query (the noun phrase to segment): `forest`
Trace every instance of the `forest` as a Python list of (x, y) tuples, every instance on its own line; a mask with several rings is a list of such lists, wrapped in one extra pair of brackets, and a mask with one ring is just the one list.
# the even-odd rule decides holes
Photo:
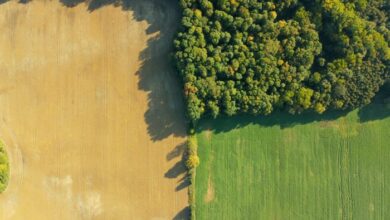
[(194, 122), (204, 116), (216, 117), (222, 114), (231, 115), (243, 113), (268, 115), (275, 110), (285, 110), (292, 114), (296, 114), (306, 111), (314, 111), (320, 114), (328, 110), (354, 109), (368, 104), (380, 88), (390, 77), (390, 24), (389, 20), (390, 1), (386, 0), (271, 0), (267, 1), (253, 0), (180, 0), (182, 12), (181, 28), (174, 41), (174, 51), (175, 64), (182, 79), (187, 103), (187, 115)]

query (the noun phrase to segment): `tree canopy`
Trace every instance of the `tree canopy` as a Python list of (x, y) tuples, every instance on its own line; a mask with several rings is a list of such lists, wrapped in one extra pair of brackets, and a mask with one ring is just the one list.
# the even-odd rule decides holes
[(181, 21), (182, 27), (174, 41), (176, 65), (183, 80), (189, 118), (195, 121), (206, 115), (216, 117), (221, 114), (232, 115), (240, 113), (269, 114), (276, 109), (284, 109), (294, 114), (307, 110), (322, 113), (329, 109), (352, 109), (368, 104), (385, 80), (390, 78), (390, 27), (389, 16), (390, 2), (385, 0), (271, 0), (267, 1), (253, 0), (180, 0), (183, 15)]

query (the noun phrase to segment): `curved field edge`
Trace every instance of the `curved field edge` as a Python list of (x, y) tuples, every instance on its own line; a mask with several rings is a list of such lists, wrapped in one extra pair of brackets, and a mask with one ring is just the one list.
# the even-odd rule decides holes
[(0, 193), (4, 191), (6, 188), (8, 184), (10, 168), (9, 170), (9, 163), (7, 154), (5, 150), (5, 146), (3, 142), (0, 139)]
[(197, 136), (199, 144), (198, 152), (201, 162), (196, 172), (196, 219), (386, 219), (390, 214), (386, 204), (390, 204), (389, 176), (390, 166), (390, 149), (388, 148), (390, 123), (390, 117), (371, 117), (382, 113), (385, 108), (384, 104), (374, 104), (360, 111), (356, 110), (346, 114), (321, 116), (309, 115), (294, 117), (284, 114), (277, 114), (267, 117), (255, 117), (244, 116), (213, 120), (203, 120), (200, 124)]

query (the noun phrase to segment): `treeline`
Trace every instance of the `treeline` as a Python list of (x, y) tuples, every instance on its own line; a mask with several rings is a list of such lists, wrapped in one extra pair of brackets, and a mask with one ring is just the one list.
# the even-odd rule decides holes
[(299, 113), (308, 109), (320, 113), (330, 109), (351, 109), (368, 104), (385, 80), (390, 78), (390, 31), (389, 14), (390, 6), (388, 0), (274, 0), (270, 1), (252, 0), (180, 0), (183, 14), (181, 23), (182, 27), (174, 41), (176, 65), (184, 81), (184, 92), (187, 99), (187, 111), (190, 118), (196, 120), (207, 114), (215, 117), (221, 114), (233, 115), (238, 113), (269, 114), (275, 109), (285, 109), (291, 113)]

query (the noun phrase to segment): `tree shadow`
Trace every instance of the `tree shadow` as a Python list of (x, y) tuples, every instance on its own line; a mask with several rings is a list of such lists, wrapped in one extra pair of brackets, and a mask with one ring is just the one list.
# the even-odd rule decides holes
[(390, 108), (383, 103), (372, 103), (360, 109), (358, 113), (360, 121), (361, 122), (366, 122), (376, 120), (380, 120), (386, 118), (390, 116)]
[[(197, 125), (197, 133), (206, 130), (212, 131), (216, 133), (222, 133), (241, 128), (250, 125), (259, 125), (265, 127), (279, 126), (281, 129), (293, 127), (297, 125), (302, 125), (314, 122), (327, 121), (335, 120), (346, 115), (352, 111), (350, 110), (344, 110), (342, 111), (328, 111), (321, 115), (314, 112), (307, 112), (297, 115), (292, 115), (283, 111), (277, 111), (267, 116), (256, 116), (247, 114), (243, 114), (231, 117), (227, 116), (221, 116), (215, 119), (209, 118), (205, 118), (199, 121)], [(382, 88), (373, 99), (371, 103), (359, 109), (358, 114), (360, 122), (365, 122), (373, 120), (380, 120), (390, 116), (390, 85), (386, 88)]]
[(186, 175), (178, 181), (178, 184), (175, 189), (176, 191), (180, 191), (184, 189), (189, 187), (191, 184), (190, 177), (188, 173), (186, 173)]
[(155, 36), (149, 39), (147, 43), (147, 48), (141, 52), (139, 59), (142, 63), (140, 68), (136, 74), (140, 77), (138, 85), (139, 89), (148, 92), (148, 109), (144, 115), (148, 128), (149, 137), (154, 141), (162, 140), (171, 135), (182, 137), (186, 136), (187, 125), (184, 110), (184, 100), (182, 94), (181, 83), (173, 66), (172, 60), (170, 59), (173, 48), (173, 39), (179, 24), (180, 16), (180, 12), (177, 0), (91, 0), (87, 1), (79, 0), (60, 0), (65, 6), (72, 7), (76, 6), (81, 3), (87, 4), (88, 10), (92, 12), (104, 6), (111, 5), (118, 7), (122, 7), (123, 10), (132, 10), (135, 21), (146, 21), (149, 25), (146, 31), (146, 34)]
[(178, 177), (180, 175), (186, 172), (186, 168), (183, 162), (183, 160), (182, 160), (178, 162), (165, 173), (164, 176), (167, 178), (174, 179)]
[(185, 165), (186, 157), (187, 159), (186, 148), (186, 142), (180, 144), (173, 149), (172, 151), (168, 153), (166, 157), (168, 161), (169, 161), (177, 157), (181, 156), (181, 160), (177, 162), (174, 166), (167, 171), (164, 175), (166, 178), (175, 179), (179, 177), (180, 175), (185, 174), (182, 178), (178, 180), (178, 185), (177, 185), (175, 190), (178, 191), (182, 190), (186, 188), (190, 185), (190, 181), (189, 176), (187, 172), (188, 171)]
[(366, 122), (374, 120), (380, 120), (386, 118), (390, 116), (390, 83), (386, 83), (381, 89), (374, 98), (372, 102), (369, 104), (361, 108), (358, 113), (360, 121), (362, 122)]
[[(147, 42), (147, 47), (140, 54), (141, 67), (136, 74), (139, 76), (138, 89), (148, 92), (148, 109), (144, 116), (150, 138), (154, 141), (162, 140), (171, 135), (182, 137), (186, 135), (187, 128), (184, 110), (184, 99), (182, 95), (181, 82), (173, 66), (171, 55), (173, 48), (173, 39), (180, 22), (180, 12), (177, 0), (73, 0), (59, 0), (65, 7), (74, 7), (80, 4), (85, 4), (89, 11), (92, 12), (106, 6), (111, 5), (115, 7), (121, 7), (123, 11), (133, 11), (133, 18), (137, 21), (146, 21), (149, 26), (146, 31), (146, 35), (152, 35)], [(19, 1), (28, 4), (29, 0), (21, 0)], [(4, 3), (8, 0), (0, 0), (0, 3)]]
[(180, 191), (190, 186), (191, 182), (190, 181), (190, 177), (188, 173), (188, 171), (185, 165), (185, 162), (187, 157), (186, 146), (186, 142), (183, 142), (174, 148), (172, 151), (167, 154), (166, 159), (169, 161), (180, 156), (181, 156), (181, 160), (178, 162), (171, 168), (166, 172), (164, 176), (167, 178), (175, 179), (181, 175), (184, 174), (182, 178), (178, 180), (178, 184), (175, 189), (175, 191)]
[(146, 31), (147, 35), (155, 34), (147, 41), (147, 48), (141, 52), (139, 59), (142, 63), (140, 68), (136, 74), (140, 77), (138, 85), (139, 89), (148, 92), (148, 109), (144, 116), (148, 127), (148, 133), (153, 141), (161, 140), (171, 135), (182, 137), (186, 136), (186, 122), (184, 110), (184, 100), (182, 94), (181, 83), (170, 59), (173, 48), (173, 39), (179, 25), (180, 13), (177, 0), (167, 0), (163, 1), (159, 0), (92, 0), (89, 4), (88, 9), (92, 11), (109, 4), (120, 6), (125, 10), (130, 10), (134, 12), (134, 18), (138, 21), (144, 20), (148, 22), (149, 26)]
[[(182, 94), (181, 85), (179, 78), (173, 66), (170, 57), (173, 46), (172, 42), (178, 26), (179, 15), (177, 2), (173, 0), (167, 1), (154, 1), (159, 9), (155, 9), (158, 14), (147, 30), (147, 34), (158, 33), (155, 37), (151, 38), (148, 42), (148, 47), (141, 53), (140, 58), (142, 65), (138, 73), (140, 80), (138, 85), (140, 89), (149, 92), (149, 98), (148, 109), (145, 115), (145, 120), (148, 125), (148, 130), (149, 134), (154, 141), (163, 139), (171, 135), (183, 137), (186, 135), (186, 120), (184, 112), (184, 102)], [(167, 2), (173, 2), (169, 5), (165, 4)], [(169, 9), (166, 8), (173, 7)]]
[[(123, 3), (129, 2), (130, 1), (122, 0), (124, 1), (118, 0), (90, 0), (88, 5), (88, 9), (91, 11), (93, 11), (102, 7), (109, 5), (113, 5), (117, 6)], [(133, 1), (134, 3), (134, 0)]]
[[(173, 39), (180, 22), (180, 13), (178, 0), (71, 0), (57, 0), (66, 7), (75, 7), (81, 4), (85, 4), (89, 12), (92, 12), (106, 6), (110, 5), (116, 7), (120, 7), (125, 11), (132, 11), (133, 19), (137, 21), (145, 21), (149, 25), (145, 32), (150, 37), (147, 43), (147, 47), (141, 53), (138, 58), (141, 62), (141, 66), (135, 74), (138, 76), (138, 88), (148, 93), (148, 108), (144, 115), (144, 119), (147, 125), (148, 134), (152, 141), (156, 141), (164, 139), (170, 136), (185, 137), (187, 133), (187, 122), (184, 111), (184, 100), (182, 95), (181, 82), (174, 67), (171, 58), (171, 53), (173, 49)], [(185, 144), (181, 144), (166, 156), (167, 161), (172, 159), (181, 156), (181, 160), (163, 175), (167, 178), (176, 178), (185, 173), (185, 175), (178, 182), (177, 191), (184, 189), (189, 185), (189, 181), (185, 164)], [(189, 206), (177, 213), (174, 219), (189, 219)], [(21, 0), (20, 3), (28, 3), (30, 0)], [(8, 0), (0, 0), (0, 3), (4, 3)]]
[[(25, 4), (29, 3), (29, 2), (33, 0), (19, 0), (18, 3)], [(0, 0), (0, 4), (2, 4), (11, 1), (9, 0)]]
[(68, 7), (74, 7), (83, 2), (85, 2), (85, 0), (59, 0), (61, 3)]
[(173, 219), (174, 220), (185, 220), (190, 219), (190, 207), (186, 206), (188, 207), (186, 207), (177, 214)]
[(347, 115), (349, 111), (345, 110), (346, 111), (330, 111), (320, 115), (316, 113), (312, 112), (307, 112), (297, 115), (292, 115), (286, 112), (281, 111), (277, 111), (267, 116), (257, 116), (246, 114), (242, 114), (235, 116), (231, 117), (227, 116), (222, 116), (215, 119), (207, 118), (201, 120), (197, 126), (197, 132), (208, 130), (212, 131), (216, 133), (221, 133), (228, 132), (232, 130), (241, 128), (245, 127), (249, 125), (258, 125), (266, 127), (270, 127), (277, 126), (281, 128), (281, 129), (293, 127), (297, 125), (302, 125), (318, 121), (325, 121), (334, 120), (340, 117)]
[(169, 161), (184, 154), (184, 153), (186, 149), (186, 142), (184, 142), (180, 144), (175, 147), (172, 151), (168, 153), (166, 157), (167, 161)]
[[(297, 125), (302, 125), (315, 122), (335, 120), (346, 115), (351, 112), (351, 108), (346, 110), (332, 110), (328, 111), (323, 114), (319, 114), (314, 112), (306, 112), (296, 115), (292, 115), (284, 111), (276, 111), (267, 116), (257, 116), (246, 114), (242, 114), (234, 116), (233, 117), (224, 115), (214, 119), (210, 117), (205, 117), (199, 121), (196, 127), (198, 132), (206, 130), (215, 132), (216, 133), (222, 133), (241, 128), (250, 125), (258, 125), (266, 127), (279, 126), (281, 129), (293, 127)], [(358, 114), (360, 122), (366, 122), (372, 120), (379, 120), (390, 116), (390, 80), (387, 80), (372, 100), (371, 103), (358, 109)]]

